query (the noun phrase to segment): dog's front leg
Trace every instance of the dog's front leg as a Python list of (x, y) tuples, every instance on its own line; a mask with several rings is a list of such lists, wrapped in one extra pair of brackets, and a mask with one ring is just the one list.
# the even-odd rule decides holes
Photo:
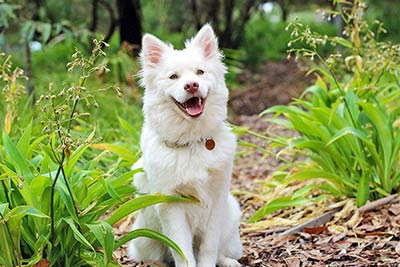
[(199, 247), (198, 262), (197, 267), (215, 267), (217, 261), (218, 251), (220, 236), (220, 229), (218, 229), (221, 225), (219, 216), (216, 214), (216, 210), (211, 211), (210, 217), (207, 223), (207, 226), (203, 235), (201, 238), (201, 242)]
[[(217, 179), (213, 179), (216, 188), (220, 188), (219, 192), (215, 192), (213, 195), (211, 204), (209, 207), (209, 215), (204, 228), (199, 249), (198, 259), (198, 263), (197, 267), (215, 267), (217, 260), (219, 248), (220, 237), (223, 225), (222, 224), (223, 216), (227, 198), (229, 186), (226, 181), (219, 181), (217, 182)], [(224, 174), (218, 173), (216, 176), (224, 177)]]
[(185, 210), (181, 205), (177, 204), (171, 205), (165, 204), (159, 206), (158, 210), (160, 218), (163, 233), (175, 242), (181, 249), (186, 257), (188, 263), (177, 253), (172, 249), (170, 249), (174, 259), (175, 267), (196, 267), (196, 264), (193, 252), (193, 234), (189, 225), (186, 217)]

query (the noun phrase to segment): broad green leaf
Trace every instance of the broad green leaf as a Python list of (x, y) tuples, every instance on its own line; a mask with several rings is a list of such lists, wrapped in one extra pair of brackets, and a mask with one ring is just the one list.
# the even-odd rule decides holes
[(348, 48), (352, 48), (352, 46), (351, 42), (350, 42), (347, 40), (341, 37), (334, 37), (334, 41), (335, 41), (341, 45)]
[(348, 135), (352, 135), (356, 136), (364, 141), (369, 141), (368, 138), (364, 132), (353, 127), (345, 127), (336, 133), (329, 141), (326, 145), (328, 146), (335, 142), (339, 139), (343, 137)]
[(365, 204), (369, 198), (370, 189), (368, 176), (364, 174), (361, 176), (361, 180), (360, 178), (357, 191), (357, 200), (356, 198), (357, 206), (359, 207)]
[(42, 218), (48, 218), (48, 216), (42, 213), (38, 210), (34, 208), (26, 206), (19, 206), (14, 208), (7, 214), (8, 220), (8, 224), (12, 237), (14, 244), (20, 244), (21, 229), (23, 217), (28, 216), (32, 216)]
[(42, 151), (46, 153), (46, 154), (53, 163), (58, 164), (58, 160), (54, 154), (50, 146), (48, 145), (41, 145), (40, 147)]
[(116, 243), (114, 249), (116, 249), (131, 240), (138, 237), (145, 237), (154, 239), (159, 241), (171, 248), (175, 250), (182, 258), (186, 260), (186, 258), (183, 252), (175, 242), (166, 236), (153, 230), (149, 229), (136, 229), (122, 236)]
[(70, 196), (65, 185), (61, 183), (57, 183), (56, 188), (56, 189), (64, 203), (66, 207), (68, 212), (72, 218), (76, 223), (79, 223), (79, 220), (75, 211), (75, 208), (73, 203), (72, 196)]
[(257, 212), (250, 217), (248, 221), (249, 223), (253, 223), (260, 220), (269, 214), (270, 214), (283, 208), (295, 206), (301, 206), (311, 202), (315, 200), (316, 199), (311, 198), (307, 198), (301, 197), (292, 198), (292, 196), (287, 196), (289, 197), (283, 197), (275, 199), (269, 202), (257, 210)]
[(301, 99), (305, 97), (306, 94), (311, 93), (312, 93), (315, 99), (319, 99), (318, 100), (323, 102), (325, 104), (322, 106), (329, 106), (330, 104), (329, 97), (326, 91), (327, 90), (325, 90), (319, 86), (315, 85), (312, 85), (305, 90), (300, 97)]
[(0, 242), (1, 246), (0, 257), (0, 264), (5, 264), (2, 266), (17, 266), (15, 254), (14, 249), (11, 238), (5, 224), (5, 222), (0, 222)]
[(32, 120), (27, 126), (23, 134), (19, 140), (17, 144), (17, 148), (20, 152), (24, 158), (28, 158), (27, 157), (29, 150), (30, 141), (32, 133)]
[(332, 182), (337, 186), (340, 187), (345, 193), (347, 190), (345, 186), (345, 185), (350, 187), (354, 189), (357, 188), (356, 185), (352, 184), (346, 177), (337, 176), (339, 175), (332, 173), (319, 169), (310, 169), (308, 170), (302, 170), (291, 175), (287, 178), (285, 182), (288, 182), (292, 180), (303, 180), (314, 179), (319, 178), (328, 180)]
[(92, 148), (97, 149), (106, 150), (114, 153), (121, 157), (123, 159), (129, 162), (134, 162), (136, 157), (135, 154), (124, 146), (122, 145), (113, 144), (109, 143), (103, 143), (101, 144), (92, 144), (91, 146)]
[(51, 33), (52, 25), (49, 23), (40, 23), (40, 27), (41, 37), (42, 37), (41, 39), (44, 44), (49, 40)]
[(383, 189), (388, 192), (392, 191), (391, 190), (390, 181), (390, 164), (392, 156), (392, 147), (394, 138), (393, 135), (393, 130), (392, 126), (389, 122), (388, 115), (383, 112), (378, 104), (373, 105), (369, 103), (365, 102), (359, 101), (359, 103), (362, 107), (364, 111), (375, 127), (380, 146), (384, 164), (384, 172), (380, 178), (382, 182)]
[(138, 129), (133, 127), (132, 126), (132, 125), (125, 120), (118, 116), (118, 120), (121, 126), (132, 136), (137, 137), (139, 133)]
[(21, 36), (23, 41), (26, 42), (30, 42), (33, 38), (35, 32), (36, 26), (35, 22), (30, 20), (28, 20), (24, 22), (21, 29)]
[(89, 135), (85, 141), (84, 144), (80, 145), (77, 149), (73, 151), (71, 155), (67, 160), (66, 164), (65, 171), (67, 177), (70, 177), (72, 171), (75, 166), (81, 157), (84, 152), (90, 147), (90, 143), (95, 133), (95, 128)]
[(21, 154), (16, 146), (11, 140), (8, 135), (3, 132), (3, 137), (2, 135), (4, 146), (4, 148), (11, 161), (14, 163), (18, 173), (24, 177), (27, 181), (28, 182), (30, 182), (33, 176), (33, 175), (25, 159)]
[(94, 235), (95, 237), (100, 243), (105, 252), (104, 263), (106, 266), (111, 260), (112, 262), (112, 254), (114, 250), (115, 241), (112, 227), (106, 222), (103, 221), (96, 224), (86, 224), (86, 225)]
[(78, 229), (74, 222), (72, 218), (68, 217), (69, 218), (62, 218), (62, 220), (66, 222), (69, 226), (69, 227), (73, 232), (73, 234), (76, 240), (80, 242), (82, 244), (89, 248), (94, 252), (96, 251), (88, 241)]
[(310, 184), (308, 185), (307, 185), (302, 188), (301, 188), (295, 192), (294, 193), (292, 196), (292, 198), (297, 198), (303, 196), (304, 196), (312, 190), (316, 188), (318, 188), (318, 184)]
[(117, 209), (113, 213), (107, 220), (106, 220), (111, 226), (133, 212), (146, 207), (160, 203), (171, 202), (185, 202), (192, 203), (195, 201), (192, 199), (183, 197), (175, 196), (156, 195), (146, 195), (140, 196), (130, 200), (122, 205)]
[(0, 213), (3, 217), (5, 216), (5, 212), (8, 208), (9, 203), (0, 203)]
[(104, 177), (99, 177), (98, 180), (106, 189), (108, 194), (113, 198), (119, 201), (121, 201), (121, 199), (117, 192), (115, 190), (109, 183), (109, 182), (104, 179)]
[(249, 131), (248, 127), (238, 126), (233, 126), (232, 128), (232, 132), (237, 135), (242, 135), (248, 133), (248, 129)]

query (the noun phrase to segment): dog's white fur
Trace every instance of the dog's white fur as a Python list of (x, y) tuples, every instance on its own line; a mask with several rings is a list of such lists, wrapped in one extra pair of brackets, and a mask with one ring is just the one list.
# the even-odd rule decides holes
[[(213, 267), (217, 265), (221, 267), (234, 267), (241, 266), (237, 261), (242, 255), (242, 247), (239, 235), (240, 208), (237, 202), (229, 192), (236, 141), (235, 137), (226, 124), (228, 92), (224, 78), (226, 69), (221, 60), (221, 54), (218, 49), (218, 43), (211, 26), (205, 25), (192, 40), (187, 41), (183, 50), (176, 50), (170, 45), (164, 43), (152, 35), (146, 34), (143, 38), (141, 60), (142, 66), (141, 79), (145, 89), (143, 110), (144, 114), (144, 123), (142, 131), (141, 146), (144, 155), (132, 168), (143, 168), (145, 172), (135, 175), (134, 184), (139, 192), (189, 196), (199, 199), (199, 203), (182, 203), (160, 204), (141, 210), (132, 228), (150, 228), (163, 233), (177, 243), (187, 258), (187, 263), (176, 253), (159, 242), (148, 238), (136, 238), (129, 244), (128, 253), (135, 261), (153, 261), (174, 262), (176, 267)], [(199, 86), (198, 94), (206, 99), (202, 115), (196, 118), (190, 117), (177, 107), (171, 97), (182, 103), (192, 96), (183, 89), (186, 82), (197, 82)], [(205, 149), (204, 138), (212, 138), (217, 146), (212, 150)], [(178, 79), (169, 79), (172, 73), (178, 74)], [(196, 73), (199, 68), (205, 73), (201, 75)], [(176, 144), (171, 147), (165, 143)]]

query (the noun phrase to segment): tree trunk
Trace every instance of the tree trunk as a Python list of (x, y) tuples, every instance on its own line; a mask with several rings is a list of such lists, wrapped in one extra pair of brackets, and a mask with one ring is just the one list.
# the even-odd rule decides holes
[(225, 0), (224, 3), (225, 23), (225, 28), (223, 32), (221, 34), (221, 46), (226, 48), (230, 46), (232, 33), (233, 29), (233, 23), (232, 18), (233, 20), (234, 4), (234, 0)]
[(120, 41), (121, 45), (125, 45), (127, 43), (133, 46), (135, 54), (138, 54), (141, 44), (142, 32), (141, 17), (140, 0), (119, 0), (117, 1), (119, 17), (120, 35)]
[(97, 12), (98, 4), (98, 0), (92, 0), (92, 8), (91, 13), (92, 11), (92, 20), (90, 25), (89, 28), (90, 31), (93, 32), (97, 29), (97, 25), (98, 17)]

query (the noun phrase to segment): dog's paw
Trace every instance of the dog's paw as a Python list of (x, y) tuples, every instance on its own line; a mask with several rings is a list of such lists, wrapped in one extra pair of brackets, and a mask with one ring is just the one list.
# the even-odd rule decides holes
[(242, 267), (242, 265), (236, 260), (229, 258), (225, 257), (218, 259), (218, 263), (217, 266), (220, 267)]

